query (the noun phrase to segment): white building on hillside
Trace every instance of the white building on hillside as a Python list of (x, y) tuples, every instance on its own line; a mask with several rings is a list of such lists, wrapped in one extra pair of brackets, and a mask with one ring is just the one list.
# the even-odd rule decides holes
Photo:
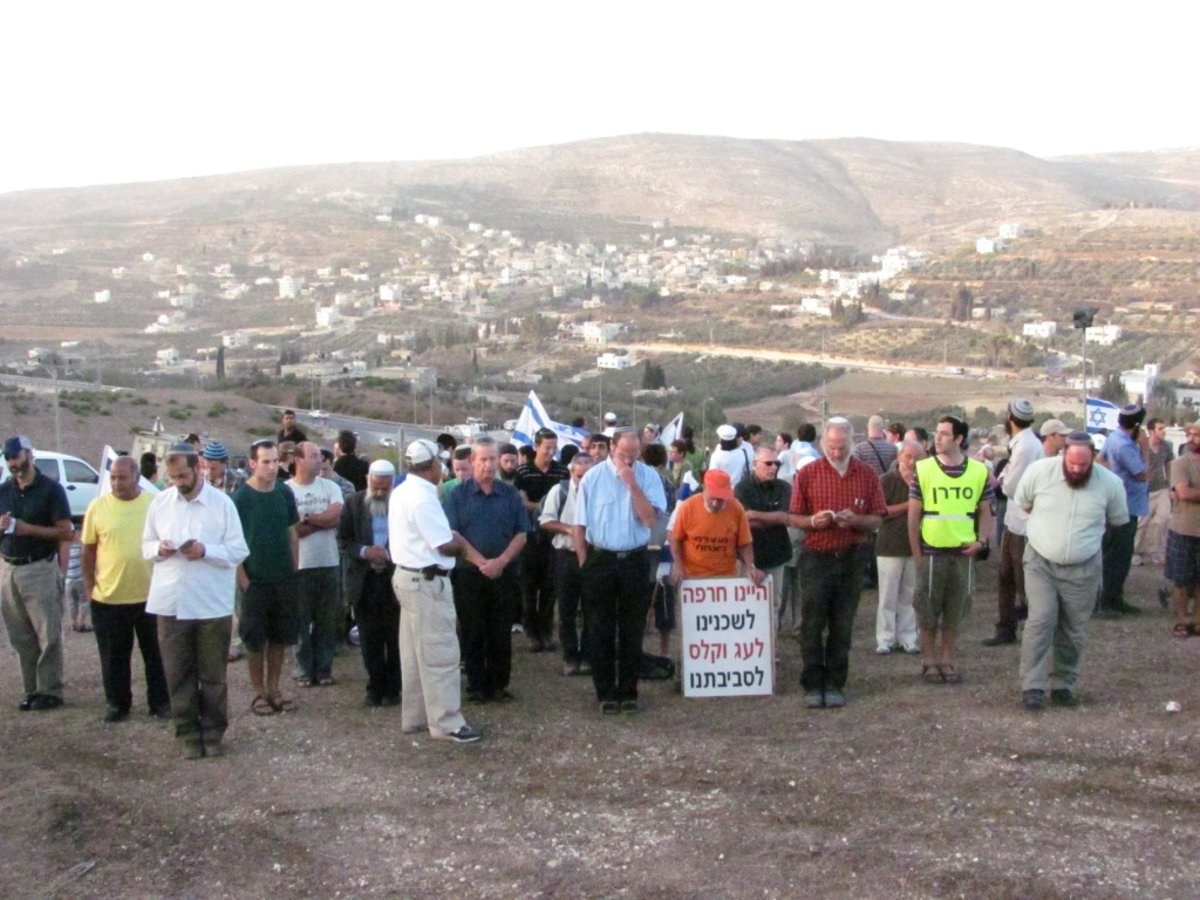
[(1120, 339), (1122, 331), (1119, 325), (1109, 324), (1108, 325), (1096, 326), (1086, 330), (1086, 342), (1093, 343), (1104, 346), (1110, 346)]
[(620, 370), (629, 369), (632, 365), (632, 357), (627, 354), (619, 354), (607, 352), (600, 355), (597, 359), (597, 367), (601, 369)]
[(1045, 321), (1025, 323), (1023, 327), (1023, 336), (1027, 338), (1038, 339), (1047, 339), (1054, 336), (1057, 330), (1057, 324), (1053, 321), (1045, 320)]

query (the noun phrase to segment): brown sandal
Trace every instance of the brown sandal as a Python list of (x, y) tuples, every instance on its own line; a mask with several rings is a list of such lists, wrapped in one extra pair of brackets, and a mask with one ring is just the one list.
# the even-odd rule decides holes
[(947, 681), (942, 671), (940, 666), (932, 664), (922, 664), (921, 679), (928, 684), (941, 684)]
[(291, 699), (283, 697), (279, 692), (268, 697), (267, 701), (274, 711), (280, 713), (292, 712), (296, 711), (298, 707), (296, 702)]
[(1193, 635), (1195, 632), (1194, 626), (1187, 623), (1178, 623), (1173, 626), (1172, 633), (1175, 638), (1187, 638)]
[(943, 680), (949, 684), (958, 684), (962, 683), (963, 679), (962, 675), (958, 672), (953, 664), (942, 664), (937, 666), (938, 670), (942, 673)]
[(259, 694), (254, 697), (250, 707), (253, 714), (260, 716), (268, 716), (273, 715), (278, 711), (276, 708), (266, 696)]

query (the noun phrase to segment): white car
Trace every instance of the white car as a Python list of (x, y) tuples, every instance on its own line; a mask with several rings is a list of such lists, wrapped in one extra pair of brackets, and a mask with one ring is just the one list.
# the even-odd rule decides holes
[[(42, 451), (34, 449), (33, 453), (35, 466), (41, 473), (62, 484), (66, 492), (72, 517), (82, 518), (89, 504), (98, 494), (100, 478), (99, 472), (85, 461), (75, 456), (49, 451)], [(7, 463), (0, 458), (0, 481), (8, 480), (9, 475)]]
[(516, 430), (518, 426), (518, 419), (509, 419), (504, 422), (503, 426), (503, 430), (511, 432)]
[(328, 418), (328, 413), (322, 410), (318, 409), (313, 409), (309, 414), (310, 418), (317, 420), (323, 420)]
[(380, 447), (381, 446), (392, 448), (396, 447), (396, 443), (395, 439), (388, 437), (384, 437), (379, 440)]

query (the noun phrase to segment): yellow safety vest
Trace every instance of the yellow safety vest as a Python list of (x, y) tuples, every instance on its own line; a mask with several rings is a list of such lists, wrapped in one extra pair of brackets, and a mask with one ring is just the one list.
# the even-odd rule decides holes
[(948, 476), (934, 456), (916, 462), (916, 471), (922, 499), (921, 538), (928, 546), (938, 548), (954, 548), (977, 540), (976, 529), (977, 508), (986, 487), (988, 475), (986, 467), (976, 460), (966, 459), (966, 468), (959, 477)]

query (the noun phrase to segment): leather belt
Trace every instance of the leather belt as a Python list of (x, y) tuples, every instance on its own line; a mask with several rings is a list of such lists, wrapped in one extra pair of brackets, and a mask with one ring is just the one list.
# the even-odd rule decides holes
[(626, 559), (636, 555), (642, 554), (646, 551), (646, 547), (640, 547), (629, 550), (621, 551), (614, 551), (590, 545), (590, 551), (606, 556), (618, 559)]
[(17, 567), (29, 564), (51, 560), (56, 558), (56, 553), (42, 557), (14, 557), (4, 556), (3, 558), (5, 563), (11, 566)]
[(432, 580), (435, 576), (440, 576), (444, 577), (450, 575), (450, 570), (435, 565), (431, 565), (423, 568), (416, 568), (404, 566), (399, 566), (402, 570), (417, 574), (421, 574), (427, 580)]

